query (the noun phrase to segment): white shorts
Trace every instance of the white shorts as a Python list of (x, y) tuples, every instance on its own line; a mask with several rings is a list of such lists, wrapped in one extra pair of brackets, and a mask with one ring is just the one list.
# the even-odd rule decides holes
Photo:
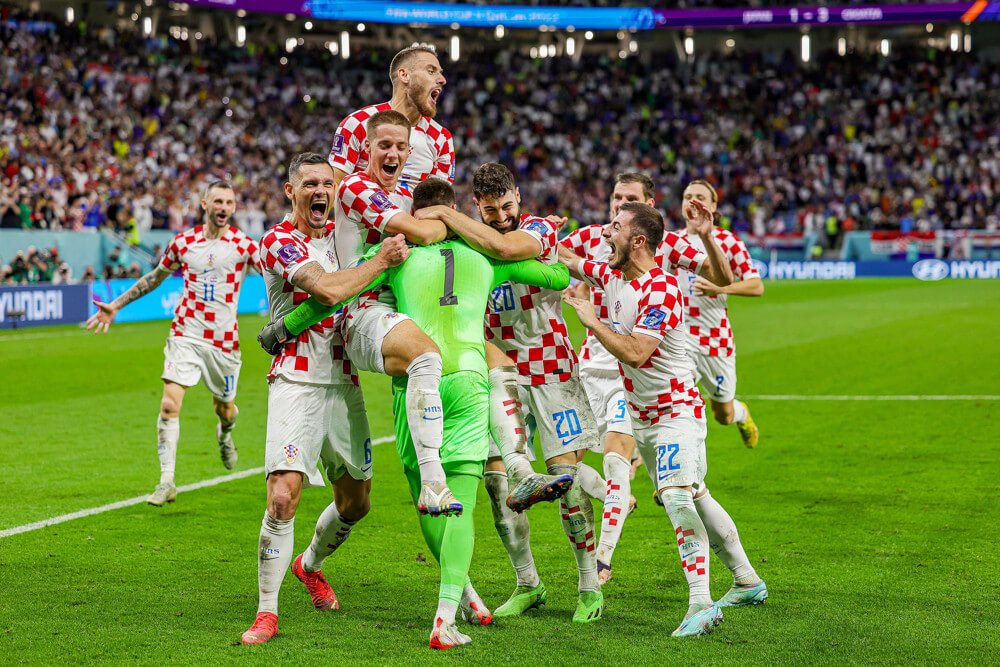
[(736, 394), (736, 368), (735, 355), (725, 357), (704, 355), (697, 352), (688, 352), (695, 359), (697, 380), (701, 387), (703, 399), (723, 403), (727, 403), (733, 400)]
[(241, 364), (241, 351), (226, 352), (213, 345), (195, 342), (182, 336), (169, 336), (164, 347), (164, 369), (161, 378), (185, 387), (191, 387), (202, 381), (216, 399), (223, 402), (235, 401)]
[(665, 419), (652, 426), (637, 419), (632, 420), (636, 443), (657, 493), (664, 488), (692, 486), (696, 494), (704, 485), (704, 480), (707, 473), (707, 459), (705, 442), (707, 427), (705, 420), (686, 415)]
[(385, 337), (391, 329), (403, 321), (412, 319), (408, 316), (397, 312), (387, 305), (373, 299), (367, 299), (364, 308), (359, 307), (355, 301), (349, 309), (343, 327), (343, 336), (348, 356), (355, 366), (361, 370), (370, 372), (385, 373), (382, 345)]
[(623, 381), (618, 371), (594, 370), (581, 369), (580, 378), (596, 421), (599, 438), (599, 445), (595, 452), (603, 454), (603, 444), (605, 433), (612, 432), (632, 436), (631, 418), (628, 413)]
[(320, 385), (290, 382), (279, 377), (269, 385), (265, 456), (265, 473), (295, 471), (302, 473), (304, 487), (326, 485), (316, 465), (321, 461), (327, 477), (331, 482), (340, 478), (345, 472), (358, 481), (372, 479), (372, 461), (371, 442), (363, 396), (360, 388), (352, 384)]
[[(564, 453), (593, 448), (600, 445), (596, 422), (579, 379), (574, 377), (564, 382), (556, 382), (538, 385), (518, 385), (518, 392), (528, 430), (527, 437), (529, 444), (529, 460), (535, 460), (532, 444), (537, 431), (544, 462)], [(491, 438), (490, 457), (499, 457), (501, 453)]]

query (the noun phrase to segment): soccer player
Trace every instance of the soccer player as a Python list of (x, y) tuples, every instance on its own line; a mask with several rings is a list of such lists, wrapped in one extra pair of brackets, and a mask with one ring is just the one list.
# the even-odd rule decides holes
[[(745, 446), (752, 449), (759, 441), (759, 431), (744, 402), (735, 400), (736, 382), (735, 344), (726, 304), (727, 296), (761, 296), (764, 292), (764, 284), (752, 262), (745, 244), (738, 236), (713, 225), (711, 238), (721, 249), (736, 281), (729, 284), (718, 283), (705, 276), (695, 275), (686, 269), (678, 273), (682, 286), (686, 286), (686, 320), (697, 370), (697, 379), (709, 399), (714, 417), (719, 424), (728, 425), (735, 422)], [(713, 186), (705, 180), (695, 180), (688, 184), (682, 195), (684, 205), (694, 200), (703, 203), (714, 216), (718, 205), (718, 196)], [(704, 247), (705, 237), (696, 231), (698, 221), (687, 218), (687, 228), (682, 234), (696, 247)]]
[[(492, 288), (509, 279), (559, 291), (570, 282), (562, 265), (546, 265), (535, 261), (499, 262), (483, 256), (458, 239), (413, 249), (405, 265), (387, 271), (383, 278), (395, 294), (399, 310), (408, 314), (435, 340), (442, 352), (443, 368), (442, 385), (444, 437), (441, 455), (449, 486), (463, 505), (461, 516), (435, 517), (421, 515), (420, 521), (425, 540), (441, 567), (442, 575), (438, 606), (430, 638), (430, 647), (443, 649), (471, 642), (454, 624), (459, 607), (467, 619), (478, 624), (489, 624), (493, 618), (467, 578), (474, 544), (473, 517), (477, 490), (489, 448), (490, 405), (482, 320)], [(393, 380), (396, 444), (415, 504), (419, 497), (420, 484), (408, 413), (405, 408), (406, 378), (398, 377)], [(415, 205), (423, 208), (430, 205), (454, 206), (454, 192), (449, 183), (439, 179), (427, 179), (414, 188)], [(288, 333), (299, 332), (329, 313), (309, 301), (283, 320)], [(370, 257), (378, 247), (372, 247), (365, 256)]]
[[(569, 262), (571, 273), (603, 291), (615, 310), (611, 328), (601, 322), (590, 302), (567, 295), (564, 300), (576, 310), (582, 324), (619, 360), (634, 436), (676, 534), (682, 568), (689, 584), (689, 608), (673, 637), (704, 635), (724, 618), (720, 607), (762, 603), (768, 591), (747, 558), (732, 519), (709, 493), (704, 481), (706, 470), (704, 404), (694, 383), (694, 365), (687, 353), (686, 335), (683, 331), (683, 297), (675, 277), (657, 267), (654, 248), (658, 247), (663, 235), (663, 216), (646, 204), (627, 202), (603, 233), (611, 248), (608, 264), (579, 259)], [(709, 543), (731, 571), (735, 580), (732, 589), (715, 604), (709, 591)]]
[(371, 158), (366, 143), (368, 136), (367, 122), (375, 113), (392, 109), (404, 115), (412, 127), (411, 138), (412, 152), (405, 158), (398, 186), (410, 193), (417, 183), (432, 176), (453, 181), (455, 156), (451, 133), (434, 119), (437, 112), (437, 101), (446, 82), (435, 47), (425, 43), (417, 43), (398, 52), (391, 61), (389, 72), (392, 89), (391, 101), (365, 107), (348, 115), (336, 129), (329, 159), (334, 170), (337, 186), (349, 174), (365, 171)]
[[(518, 365), (518, 395), (530, 429), (539, 431), (543, 455), (550, 475), (576, 475), (578, 453), (597, 441), (597, 427), (576, 373), (576, 356), (562, 316), (560, 294), (550, 290), (504, 282), (495, 289), (490, 300), (487, 335)], [(473, 176), (473, 193), (482, 224), (448, 207), (432, 207), (421, 214), (438, 218), (477, 250), (496, 259), (517, 261), (537, 258), (548, 264), (556, 263), (557, 245), (556, 229), (550, 221), (538, 217), (520, 214), (520, 195), (510, 171), (498, 162), (481, 165)], [(503, 501), (509, 487), (500, 451), (492, 446), (485, 479), (494, 514), (495, 524), (517, 574), (517, 585), (509, 600), (493, 613), (498, 616), (517, 615), (546, 602), (546, 590), (539, 578), (530, 549), (528, 517), (511, 512)], [(596, 575), (593, 510), (589, 499), (576, 482), (560, 501), (561, 519), (577, 563), (579, 599), (573, 621), (590, 622), (600, 618), (605, 604)]]
[[(333, 488), (333, 501), (320, 515), (311, 545), (295, 559), (291, 570), (308, 588), (315, 608), (326, 610), (339, 608), (337, 598), (321, 570), (323, 561), (347, 539), (356, 523), (368, 513), (372, 471), (371, 442), (363, 397), (352, 364), (345, 354), (337, 320), (343, 316), (335, 313), (283, 345), (268, 371), (268, 406), (265, 463), (267, 479), (267, 503), (259, 538), (258, 567), (259, 603), (255, 622), (241, 637), (242, 644), (265, 643), (277, 633), (278, 593), (293, 554), (295, 513), (304, 487), (325, 485), (316, 465), (321, 462)], [(362, 267), (337, 270), (333, 226), (327, 222), (335, 193), (332, 169), (322, 155), (306, 152), (293, 157), (284, 190), (292, 205), (292, 214), (262, 237), (260, 253), (272, 319), (280, 319), (311, 295), (328, 305), (338, 304), (361, 292), (385, 269), (403, 262), (409, 252), (401, 235), (388, 239), (374, 258)]]
[[(594, 413), (603, 442), (604, 468), (606, 491), (591, 494), (604, 503), (601, 531), (596, 554), (599, 580), (602, 584), (611, 579), (611, 560), (622, 533), (625, 521), (634, 506), (634, 498), (631, 493), (631, 460), (635, 451), (631, 420), (627, 411), (624, 389), (617, 361), (589, 331), (581, 350), (580, 377)], [(689, 237), (664, 230), (663, 239), (657, 247), (655, 258), (659, 267), (668, 274), (683, 270), (706, 276), (719, 284), (728, 284), (731, 279), (722, 251), (711, 236), (711, 216), (706, 212), (693, 211), (696, 217), (692, 224), (692, 233), (704, 235), (700, 250), (689, 241)], [(604, 226), (593, 225), (576, 230), (561, 241), (560, 256), (565, 261), (574, 261), (569, 251), (590, 261), (607, 262), (611, 249), (602, 236)], [(617, 173), (610, 201), (610, 221), (616, 217), (624, 203), (639, 202), (654, 206), (655, 185), (647, 175), (636, 172)], [(575, 296), (591, 299), (601, 321), (608, 326), (613, 322), (602, 290), (582, 282)], [(601, 477), (596, 472), (589, 475), (589, 479)], [(580, 469), (585, 470), (590, 467), (581, 462)]]
[(120, 309), (153, 290), (175, 271), (181, 270), (184, 278), (183, 294), (178, 302), (164, 350), (163, 391), (157, 425), (157, 448), (160, 465), (160, 481), (146, 501), (149, 505), (160, 506), (176, 500), (175, 468), (180, 429), (179, 417), (186, 390), (202, 381), (212, 394), (214, 409), (219, 419), (216, 434), (223, 466), (231, 470), (237, 462), (238, 452), (231, 435), (238, 413), (235, 401), (241, 362), (237, 317), (237, 306), (240, 288), (249, 269), (258, 269), (257, 246), (252, 239), (229, 223), (236, 206), (233, 188), (222, 180), (208, 184), (201, 201), (204, 212), (202, 224), (175, 237), (154, 269), (137, 280), (131, 288), (109, 304), (95, 301), (98, 311), (87, 320), (87, 328), (106, 332)]
[[(389, 71), (393, 94), (389, 102), (366, 107), (350, 114), (342, 121), (335, 134), (330, 156), (338, 187), (348, 175), (366, 171), (371, 160), (368, 123), (375, 114), (389, 110), (400, 112), (411, 125), (409, 154), (404, 155), (400, 176), (395, 186), (402, 200), (423, 180), (433, 176), (453, 182), (455, 157), (451, 133), (435, 120), (438, 99), (446, 82), (434, 45), (418, 43), (399, 51), (391, 61)], [(523, 424), (519, 412), (510, 408), (517, 400), (517, 375), (513, 362), (492, 343), (487, 343), (491, 405), (495, 406), (491, 418), (491, 432), (507, 465), (510, 492), (507, 503), (512, 510), (521, 512), (540, 500), (555, 500), (564, 493), (571, 481), (562, 476), (538, 475), (532, 470), (527, 455)], [(408, 240), (420, 243), (418, 239), (408, 235)]]

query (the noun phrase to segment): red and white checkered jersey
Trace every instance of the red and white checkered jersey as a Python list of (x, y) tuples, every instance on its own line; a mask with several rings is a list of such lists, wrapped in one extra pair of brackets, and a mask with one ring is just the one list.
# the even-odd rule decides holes
[[(271, 229), (261, 239), (260, 256), (272, 321), (284, 317), (309, 297), (308, 293), (292, 285), (291, 280), (299, 269), (315, 260), (327, 273), (338, 270), (335, 245), (334, 224), (328, 222), (320, 238), (313, 238), (299, 231), (287, 218)], [(286, 344), (272, 362), (268, 375), (268, 380), (279, 376), (290, 381), (327, 385), (358, 383), (357, 374), (345, 351), (340, 331), (341, 310), (336, 314), (311, 327)]]
[(629, 281), (618, 271), (613, 271), (603, 262), (582, 261), (581, 270), (588, 285), (604, 289), (610, 315), (610, 328), (618, 334), (629, 335), (634, 332), (656, 338), (660, 341), (647, 361), (639, 369), (619, 363), (619, 368), (633, 417), (652, 425), (663, 419), (689, 414), (700, 420), (704, 414), (704, 404), (694, 381), (695, 366), (687, 351), (687, 337), (683, 329), (683, 297), (675, 277), (656, 266), (637, 279)]
[[(409, 192), (421, 181), (432, 176), (453, 181), (455, 157), (452, 134), (438, 122), (428, 117), (422, 117), (417, 125), (412, 128), (410, 135), (410, 154), (403, 168), (399, 184)], [(329, 158), (331, 166), (349, 174), (365, 170), (370, 159), (365, 146), (367, 120), (376, 112), (391, 109), (389, 102), (366, 107), (348, 115), (337, 128)]]
[(259, 266), (257, 258), (257, 244), (241, 230), (230, 226), (219, 239), (207, 239), (202, 225), (173, 237), (159, 263), (159, 268), (172, 272), (181, 269), (184, 278), (183, 293), (176, 306), (170, 334), (217, 346), (228, 353), (239, 349), (237, 310), (240, 288), (249, 268)]
[[(657, 250), (656, 257), (657, 263), (664, 272), (672, 274), (681, 269), (688, 269), (697, 273), (707, 259), (707, 254), (691, 245), (687, 238), (674, 232), (666, 232)], [(578, 229), (563, 239), (561, 243), (578, 255), (592, 261), (606, 263), (610, 257), (611, 247), (601, 236), (604, 229), (603, 225), (592, 225)], [(592, 370), (618, 370), (618, 361), (589, 331), (581, 349), (581, 369), (586, 368)], [(610, 327), (611, 323), (603, 291), (599, 288), (591, 287), (591, 298), (598, 316), (602, 322)]]
[[(691, 337), (690, 342), (700, 354), (708, 356), (718, 356), (727, 357), (735, 354), (735, 343), (726, 305), (727, 295), (723, 294), (712, 296), (694, 296), (692, 287), (695, 274), (689, 271), (678, 272), (678, 277), (684, 287), (686, 310), (685, 320)], [(734, 282), (761, 277), (752, 262), (745, 244), (732, 232), (715, 227), (713, 233), (715, 242), (722, 251), (732, 270)], [(695, 234), (690, 235), (684, 230), (683, 235), (689, 239), (691, 244), (703, 251), (704, 245), (700, 237)]]
[[(495, 288), (491, 295), (486, 316), (486, 336), (517, 363), (520, 384), (533, 385), (565, 381), (574, 376), (577, 360), (562, 313), (561, 292), (506, 281)], [(555, 227), (546, 219), (522, 214), (518, 230), (528, 233), (541, 243), (540, 261), (550, 264), (557, 263), (557, 233)]]
[(346, 268), (354, 265), (370, 247), (381, 242), (386, 235), (384, 229), (392, 217), (400, 213), (410, 213), (412, 209), (412, 196), (399, 185), (394, 193), (388, 193), (375, 181), (362, 172), (356, 172), (345, 177), (339, 186), (335, 205), (336, 249), (339, 265)]

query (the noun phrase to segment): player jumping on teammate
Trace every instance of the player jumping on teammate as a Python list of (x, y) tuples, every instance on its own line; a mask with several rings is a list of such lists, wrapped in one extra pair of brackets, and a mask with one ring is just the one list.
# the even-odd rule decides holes
[(238, 413), (235, 401), (241, 363), (237, 317), (240, 287), (248, 271), (257, 267), (257, 245), (252, 239), (230, 223), (236, 204), (233, 188), (222, 180), (208, 184), (201, 201), (204, 212), (202, 224), (175, 237), (154, 269), (142, 277), (127, 291), (109, 304), (95, 301), (98, 311), (87, 320), (87, 328), (106, 332), (120, 309), (152, 291), (174, 272), (180, 270), (184, 277), (183, 294), (176, 306), (170, 332), (164, 350), (163, 391), (157, 423), (157, 449), (160, 466), (160, 481), (146, 501), (149, 505), (160, 506), (176, 500), (175, 471), (180, 428), (179, 417), (186, 390), (202, 381), (212, 394), (214, 409), (219, 419), (216, 434), (223, 465), (230, 470), (237, 464), (238, 452), (231, 435)]
[[(607, 264), (574, 258), (567, 264), (574, 275), (601, 289), (617, 314), (610, 327), (601, 322), (590, 302), (566, 295), (565, 301), (575, 309), (581, 321), (619, 362), (636, 442), (675, 531), (682, 566), (689, 585), (689, 608), (673, 637), (704, 635), (724, 618), (720, 607), (758, 604), (767, 598), (767, 588), (746, 557), (733, 520), (709, 493), (704, 481), (706, 470), (704, 404), (694, 383), (694, 365), (687, 353), (687, 340), (683, 328), (683, 298), (675, 277), (658, 268), (653, 249), (659, 246), (663, 233), (663, 217), (649, 205), (629, 202), (602, 232), (611, 249)], [(718, 603), (713, 603), (709, 587), (709, 543), (733, 574), (734, 586)], [(706, 210), (704, 206), (690, 202), (690, 207)]]

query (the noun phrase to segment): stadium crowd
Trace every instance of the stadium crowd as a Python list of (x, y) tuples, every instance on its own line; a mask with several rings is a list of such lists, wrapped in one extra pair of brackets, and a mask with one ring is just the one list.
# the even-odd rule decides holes
[[(638, 168), (649, 173), (659, 186), (658, 205), (677, 221), (681, 186), (694, 178), (708, 178), (719, 187), (723, 224), (756, 234), (820, 230), (833, 215), (841, 229), (994, 229), (1000, 210), (1000, 100), (1000, 68), (965, 54), (899, 48), (891, 57), (821, 54), (806, 68), (791, 53), (698, 57), (691, 66), (664, 56), (618, 60), (586, 54), (578, 62), (557, 58), (531, 60), (503, 51), (446, 64), (448, 79), (438, 117), (455, 134), (459, 196), (469, 203), (471, 171), (487, 160), (499, 160), (514, 168), (527, 209), (540, 214), (569, 214), (580, 225), (603, 222), (613, 173)], [(237, 49), (200, 43), (198, 54), (162, 39), (143, 41), (102, 27), (88, 32), (62, 26), (49, 33), (33, 33), (3, 25), (0, 33), (0, 227), (64, 229), (112, 228), (127, 235), (151, 228), (181, 230), (197, 219), (199, 194), (208, 179), (229, 178), (239, 189), (238, 224), (254, 236), (280, 220), (286, 208), (280, 165), (299, 150), (328, 150), (333, 132), (346, 113), (364, 103), (389, 97), (383, 58), (361, 53), (344, 62), (318, 50)]]

